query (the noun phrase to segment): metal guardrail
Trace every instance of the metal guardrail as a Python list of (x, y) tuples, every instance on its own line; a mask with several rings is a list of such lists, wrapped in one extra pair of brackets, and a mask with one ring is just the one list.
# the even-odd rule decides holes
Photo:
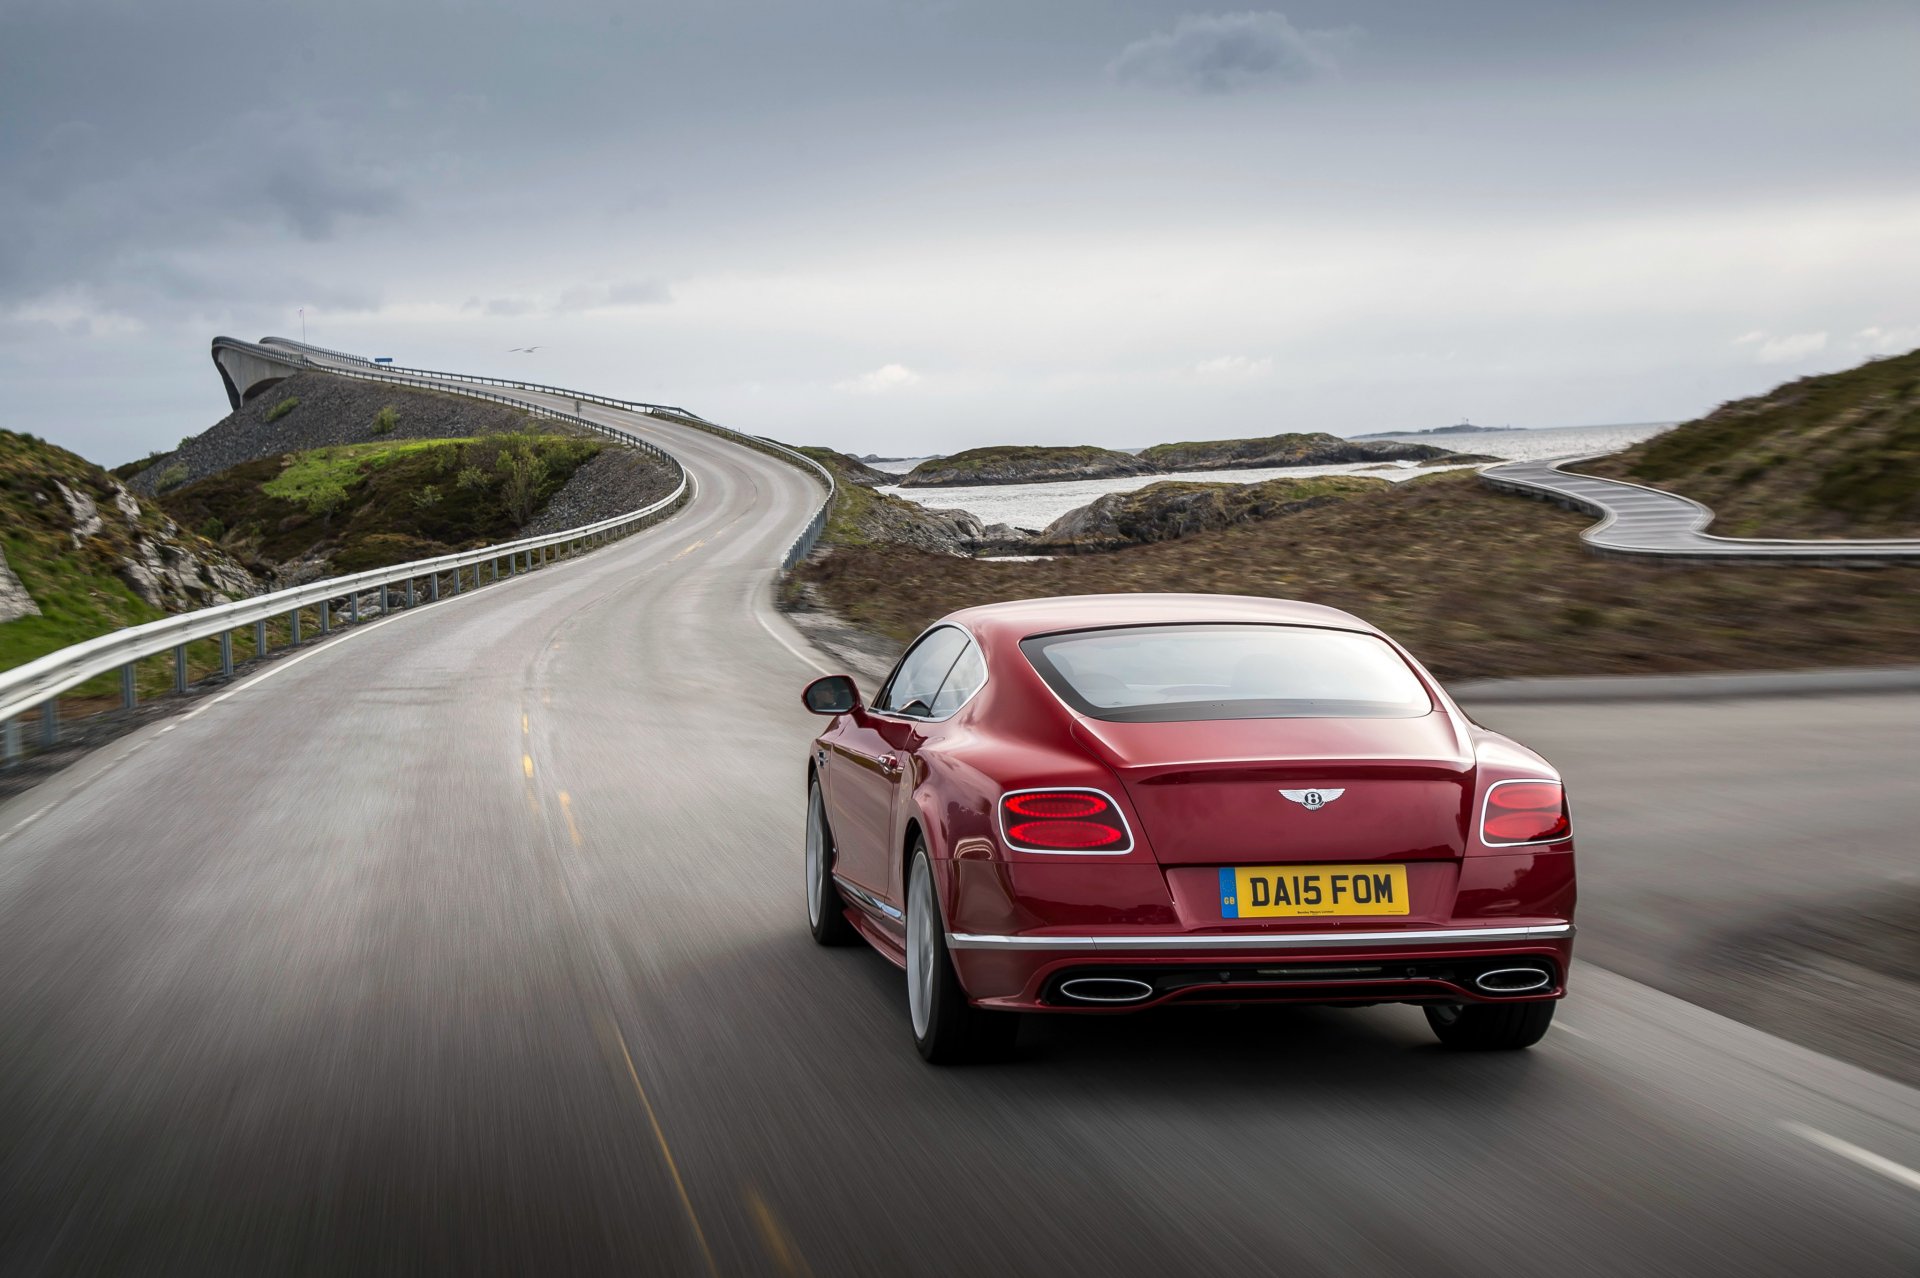
[[(120, 670), (122, 705), (134, 706), (136, 662), (173, 652), (176, 692), (188, 686), (187, 644), (218, 638), (223, 676), (233, 675), (233, 632), (253, 626), (255, 654), (267, 652), (267, 623), (287, 617), (292, 645), (300, 645), (300, 612), (316, 609), (322, 635), (335, 628), (334, 608), (344, 607), (348, 623), (360, 621), (365, 598), (375, 595), (377, 611), (389, 611), (397, 593), (407, 607), (441, 598), (443, 579), (452, 595), (461, 594), (470, 568), (473, 588), (503, 575), (514, 576), (549, 562), (557, 548), (565, 559), (655, 523), (690, 500), (695, 483), (676, 457), (636, 434), (547, 407), (463, 387), (453, 393), (503, 402), (540, 417), (564, 421), (640, 449), (673, 465), (680, 479), (670, 496), (640, 509), (572, 529), (328, 579), (128, 627), (53, 652), (0, 674), (0, 750), (9, 764), (22, 754), (21, 717), (38, 706), (42, 746), (58, 742), (58, 696), (102, 675)], [(425, 385), (428, 379), (349, 369), (325, 369), (339, 376)]]
[(1481, 471), (1480, 481), (1496, 491), (1552, 502), (1593, 515), (1601, 521), (1581, 532), (1582, 542), (1598, 555), (1675, 562), (1740, 562), (1795, 563), (1812, 566), (1865, 567), (1920, 563), (1920, 539), (1776, 539), (1720, 537), (1706, 532), (1715, 512), (1697, 500), (1628, 481), (1566, 472), (1561, 467), (1595, 459), (1586, 457), (1545, 462), (1514, 462)]
[[(43, 747), (58, 742), (58, 696), (97, 677), (119, 669), (123, 706), (136, 704), (135, 663), (173, 652), (176, 693), (189, 687), (187, 644), (218, 638), (223, 677), (233, 676), (233, 633), (252, 625), (256, 655), (267, 652), (267, 623), (287, 617), (292, 647), (301, 644), (301, 611), (316, 610), (321, 635), (333, 630), (335, 606), (345, 606), (348, 624), (360, 622), (364, 597), (377, 595), (377, 611), (389, 611), (398, 585), (405, 608), (419, 603), (423, 581), (428, 602), (442, 598), (443, 575), (453, 596), (462, 592), (469, 568), (478, 589), (487, 570), (497, 582), (503, 560), (509, 577), (547, 563), (556, 547), (567, 557), (653, 524), (691, 499), (694, 480), (674, 455), (634, 433), (538, 403), (477, 388), (499, 386), (662, 417), (772, 455), (809, 472), (825, 486), (827, 496), (782, 558), (782, 574), (804, 559), (819, 541), (838, 491), (830, 470), (788, 446), (712, 423), (682, 408), (623, 400), (534, 383), (394, 367), (345, 353), (273, 337), (255, 343), (216, 337), (215, 344), (251, 349), (259, 356), (354, 379), (423, 387), (506, 404), (538, 417), (560, 421), (613, 438), (669, 462), (680, 474), (673, 494), (641, 509), (569, 530), (324, 580), (130, 627), (56, 651), (0, 675), (0, 750), (9, 764), (22, 755), (21, 716), (38, 706)], [(345, 368), (311, 358), (307, 351), (354, 366)]]
[[(57, 733), (57, 719), (48, 712), (60, 694), (117, 668), (122, 673), (122, 700), (130, 708), (135, 700), (133, 673), (136, 661), (174, 652), (176, 692), (187, 689), (187, 644), (208, 639), (220, 639), (223, 675), (233, 673), (232, 634), (253, 625), (257, 653), (266, 650), (265, 625), (286, 615), (290, 621), (292, 646), (300, 645), (300, 611), (317, 608), (322, 635), (333, 629), (333, 607), (344, 604), (349, 624), (360, 621), (364, 597), (377, 594), (380, 611), (390, 611), (397, 586), (408, 608), (419, 602), (421, 582), (428, 602), (462, 593), (466, 570), (473, 570), (473, 589), (488, 579), (499, 581), (504, 560), (509, 578), (550, 562), (557, 547), (566, 559), (650, 525), (688, 501), (694, 484), (683, 469), (678, 487), (668, 497), (641, 509), (573, 529), (342, 576), (198, 610), (123, 629), (72, 645), (0, 674), (0, 718), (6, 722), (6, 754), (10, 760), (19, 754), (18, 718), (38, 705), (43, 708), (43, 744)], [(450, 590), (441, 591), (443, 576)]]

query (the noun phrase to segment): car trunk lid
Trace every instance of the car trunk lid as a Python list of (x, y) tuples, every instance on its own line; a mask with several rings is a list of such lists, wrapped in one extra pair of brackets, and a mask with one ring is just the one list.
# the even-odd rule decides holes
[(1213, 865), (1435, 860), (1459, 857), (1465, 848), (1475, 781), (1471, 749), (1444, 711), (1413, 718), (1283, 718), (1141, 723), (1080, 719), (1075, 730), (1091, 751), (1118, 776), (1157, 858), (1164, 864)]

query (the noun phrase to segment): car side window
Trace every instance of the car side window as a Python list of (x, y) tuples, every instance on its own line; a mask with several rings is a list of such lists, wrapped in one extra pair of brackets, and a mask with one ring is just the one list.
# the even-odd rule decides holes
[(941, 627), (924, 636), (903, 659), (875, 708), (883, 712), (921, 717), (931, 715), (934, 698), (962, 650), (970, 641), (965, 633), (951, 627)]
[(983, 657), (977, 645), (969, 640), (932, 701), (932, 716), (938, 718), (943, 718), (956, 712), (986, 682), (987, 672)]

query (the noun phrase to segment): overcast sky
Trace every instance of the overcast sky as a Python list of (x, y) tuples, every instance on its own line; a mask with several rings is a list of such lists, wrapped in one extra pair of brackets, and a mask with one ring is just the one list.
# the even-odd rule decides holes
[(1615, 0), (1359, 0), (1209, 11), (1188, 0), (514, 0), (325, 0), (3, 0), (0, 4), (0, 420), (113, 464), (204, 428), (227, 410), (208, 339), (308, 332), (316, 343), (428, 366), (505, 374), (680, 404), (759, 434), (902, 455), (1004, 440), (1120, 444), (1317, 429), (1348, 433), (1453, 423), (1559, 425), (1682, 418), (1788, 378), (1920, 343), (1920, 3)]

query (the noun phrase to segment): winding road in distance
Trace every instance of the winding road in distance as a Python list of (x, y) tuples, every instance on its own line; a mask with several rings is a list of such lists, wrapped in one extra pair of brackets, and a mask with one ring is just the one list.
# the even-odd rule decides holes
[(795, 696), (815, 658), (769, 607), (769, 575), (820, 494), (801, 471), (704, 433), (587, 407), (657, 437), (698, 477), (698, 497), (674, 520), (551, 570), (358, 628), (100, 751), (0, 812), (0, 1274), (1102, 1274), (1914, 1274), (1920, 1253), (1919, 1094), (1586, 966), (1548, 1040), (1532, 1053), (1480, 1058), (1440, 1052), (1415, 1009), (1223, 1011), (1044, 1023), (1008, 1066), (939, 1070), (921, 1064), (906, 1035), (903, 978), (874, 953), (815, 949), (805, 932), (799, 879), (804, 745), (814, 726)]

